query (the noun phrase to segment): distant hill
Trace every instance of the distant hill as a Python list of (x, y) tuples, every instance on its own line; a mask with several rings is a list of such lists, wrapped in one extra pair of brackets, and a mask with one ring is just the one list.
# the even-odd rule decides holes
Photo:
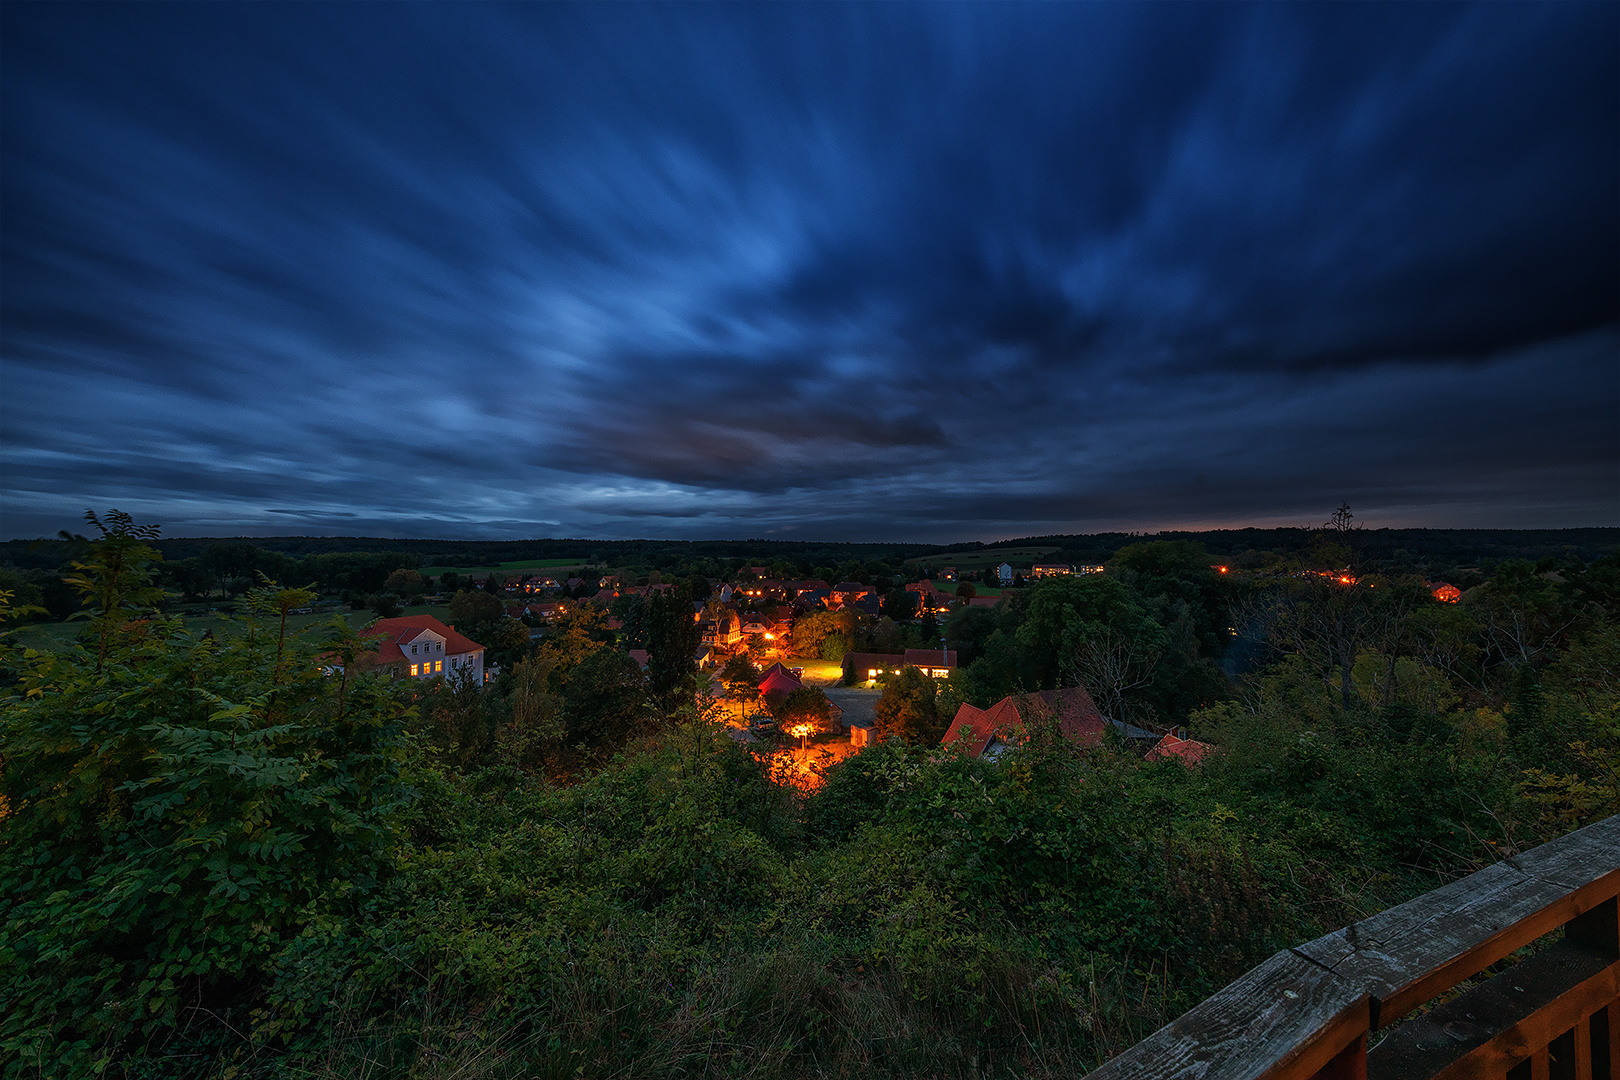
[[(950, 554), (998, 554), (1015, 561), (1038, 551), (1041, 557), (1081, 563), (1102, 563), (1127, 544), (1151, 540), (1188, 540), (1201, 543), (1213, 558), (1239, 560), (1246, 554), (1272, 552), (1282, 556), (1306, 550), (1314, 532), (1300, 528), (1044, 535), (986, 543), (973, 542), (948, 545), (893, 543), (844, 543), (755, 539), (698, 541), (650, 540), (615, 541), (567, 538), (497, 541), (465, 541), (368, 537), (207, 537), (158, 540), (166, 559), (186, 559), (221, 541), (245, 542), (293, 557), (334, 552), (405, 552), (416, 556), (420, 565), (473, 566), (536, 559), (566, 559), (591, 564), (667, 566), (711, 560), (826, 566), (874, 560), (945, 565)], [(1486, 570), (1502, 560), (1559, 558), (1591, 561), (1620, 551), (1620, 527), (1529, 530), (1450, 529), (1361, 529), (1350, 535), (1359, 555), (1367, 561), (1434, 571)], [(59, 566), (70, 556), (70, 545), (60, 540), (14, 540), (0, 543), (0, 564), (26, 568)]]

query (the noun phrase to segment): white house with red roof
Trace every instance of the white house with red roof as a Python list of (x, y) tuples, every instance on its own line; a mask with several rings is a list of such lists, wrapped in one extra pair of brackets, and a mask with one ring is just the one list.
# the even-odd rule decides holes
[(481, 684), (485, 679), (483, 647), (428, 614), (378, 620), (362, 633), (364, 637), (382, 640), (374, 661), (377, 667), (393, 667), (401, 676), (415, 678), (441, 678), (454, 674)]

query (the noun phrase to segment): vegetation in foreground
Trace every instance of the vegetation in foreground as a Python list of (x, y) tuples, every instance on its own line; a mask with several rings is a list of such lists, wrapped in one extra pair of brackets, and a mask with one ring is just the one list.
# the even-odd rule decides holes
[[(1193, 550), (1147, 544), (1119, 553), (1107, 577), (1036, 584), (994, 609), (969, 609), (954, 632), (971, 664), (944, 687), (897, 679), (886, 712), (907, 733), (839, 764), (813, 796), (773, 782), (770, 765), (724, 737), (689, 671), (660, 669), (649, 686), (595, 621), (566, 627), (489, 689), (391, 682), (354, 672), (365, 645), (345, 621), (297, 633), (286, 624), (311, 594), (266, 583), (245, 592), (237, 634), (208, 633), (153, 614), (151, 536), (112, 514), (70, 581), (90, 602), (82, 643), (65, 654), (7, 650), (0, 797), (0, 1060), (7, 1076), (1069, 1076), (1117, 1052), (1270, 953), (1620, 808), (1620, 560), (1547, 566), (1506, 562), (1461, 605), (1439, 605), (1411, 580), (1360, 572), (1354, 584), (1288, 575), (1239, 589), (1215, 580)], [(1083, 753), (1043, 729), (997, 765), (928, 745), (953, 702), (1079, 680), (1117, 715), (1183, 722), (1220, 750), (1195, 769), (1112, 745)], [(1264, 641), (1263, 663), (1233, 685), (1214, 667), (1230, 620)], [(1348, 538), (1325, 536), (1323, 565), (1355, 557)]]

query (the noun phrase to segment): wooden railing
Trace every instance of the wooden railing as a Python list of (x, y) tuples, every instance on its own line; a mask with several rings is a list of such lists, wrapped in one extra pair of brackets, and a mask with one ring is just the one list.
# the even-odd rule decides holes
[[(1088, 1080), (1268, 1080), (1502, 1077), (1519, 1080), (1620, 1080), (1620, 815), (1616, 815), (1309, 943), (1278, 953), (1197, 1007), (1090, 1074)], [(1562, 925), (1564, 936), (1527, 959), (1408, 1020), (1407, 1015)], [(1369, 1050), (1368, 1036), (1394, 1026)]]

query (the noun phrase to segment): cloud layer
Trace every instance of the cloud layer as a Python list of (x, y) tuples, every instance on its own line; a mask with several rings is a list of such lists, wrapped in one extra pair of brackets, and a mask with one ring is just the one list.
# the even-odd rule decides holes
[(588, 535), (968, 539), (1055, 531), (1317, 521), (1345, 498), (1373, 525), (1542, 526), (1620, 523), (1620, 7), (1434, 6), (266, 6), (8, 5), (3, 19), (0, 304), (4, 533), (51, 534), (88, 506), (122, 506), (177, 533), (257, 532), (464, 536)]

